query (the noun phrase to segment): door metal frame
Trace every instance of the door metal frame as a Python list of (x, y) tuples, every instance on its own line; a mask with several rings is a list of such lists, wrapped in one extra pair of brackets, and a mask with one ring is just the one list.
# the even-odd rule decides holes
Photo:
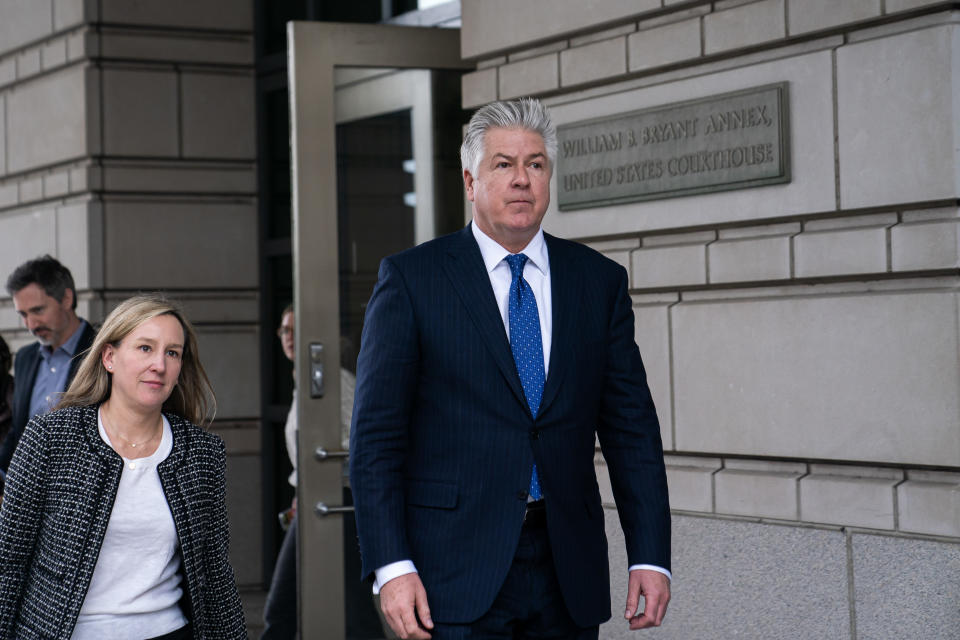
[[(317, 516), (316, 504), (339, 505), (342, 499), (342, 466), (335, 461), (319, 463), (314, 452), (320, 446), (331, 452), (341, 450), (339, 387), (340, 346), (337, 236), (337, 196), (334, 67), (342, 66), (472, 70), (473, 65), (460, 59), (460, 29), (454, 29), (294, 21), (288, 24), (288, 65), (291, 117), (292, 195), (292, 246), (294, 277), (295, 321), (297, 329), (296, 370), (298, 397), (298, 498), (299, 512), (298, 549), (301, 638), (345, 638), (342, 522), (339, 515)], [(319, 399), (305, 392), (311, 388), (309, 344), (322, 343), (325, 372), (325, 394)]]

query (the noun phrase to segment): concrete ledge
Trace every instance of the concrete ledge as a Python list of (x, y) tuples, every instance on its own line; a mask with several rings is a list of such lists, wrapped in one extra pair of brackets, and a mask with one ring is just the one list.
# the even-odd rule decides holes
[(248, 163), (187, 162), (183, 161), (165, 162), (116, 162), (104, 161), (102, 171), (104, 188), (110, 192), (191, 193), (254, 195), (256, 191), (255, 167), (252, 162)]
[(582, 36), (577, 36), (570, 39), (569, 43), (571, 47), (578, 47), (600, 41), (607, 40), (620, 36), (631, 34), (637, 30), (637, 25), (634, 23), (627, 24), (595, 32)]
[(198, 64), (216, 64), (252, 66), (254, 62), (254, 44), (252, 36), (207, 34), (192, 32), (128, 30), (105, 28), (100, 32), (101, 46), (100, 54), (104, 59), (144, 60), (154, 62), (164, 62)]
[(552, 90), (559, 87), (558, 54), (555, 53), (509, 64), (499, 67), (499, 99), (507, 99), (535, 94), (539, 92)]
[(887, 232), (885, 227), (821, 232), (805, 232), (794, 238), (796, 277), (814, 277), (869, 273), (883, 273), (887, 271)]
[(624, 74), (627, 66), (626, 37), (619, 37), (612, 39), (593, 43), (560, 52), (561, 85), (566, 87), (591, 81)]
[(741, 48), (783, 38), (786, 34), (784, 0), (763, 0), (713, 13), (704, 17), (704, 50), (707, 55), (724, 51)]
[(880, 16), (882, 7), (880, 0), (844, 0), (840, 1), (832, 0), (790, 0), (789, 4), (788, 29), (789, 35), (795, 35), (842, 25)]
[(724, 468), (715, 475), (716, 493), (716, 513), (794, 520), (798, 519), (799, 511), (797, 497), (797, 480), (806, 473), (806, 465), (799, 463), (785, 463), (734, 459), (725, 461)]
[(629, 71), (639, 71), (702, 56), (701, 33), (701, 21), (699, 17), (643, 30), (628, 37)]
[(497, 68), (493, 67), (471, 73), (467, 73), (461, 76), (462, 103), (465, 108), (478, 107), (493, 101), (497, 100)]
[(702, 245), (666, 246), (665, 247), (643, 248), (633, 251), (631, 258), (631, 283), (633, 287), (643, 288), (648, 287), (666, 287), (705, 284), (707, 280), (706, 269), (706, 247)]
[(507, 61), (512, 63), (561, 51), (567, 48), (570, 44), (565, 40), (558, 41), (525, 49), (511, 53), (507, 56)]
[(895, 529), (894, 487), (903, 480), (903, 472), (898, 470), (862, 467), (850, 467), (813, 464), (809, 475), (800, 480), (800, 518), (805, 521), (881, 529)]
[(665, 457), (671, 508), (677, 510), (711, 513), (714, 509), (713, 502), (713, 475), (722, 468), (722, 461), (718, 458), (706, 458), (669, 455)]
[(765, 238), (722, 241), (713, 243), (707, 247), (707, 258), (709, 266), (710, 283), (788, 279), (791, 275), (791, 240), (789, 236), (774, 236)]
[(907, 471), (907, 481), (897, 487), (899, 522), (900, 530), (936, 535), (951, 536), (960, 538), (960, 473), (955, 473), (920, 471)]
[(948, 268), (955, 268), (960, 265), (960, 220), (897, 225), (891, 229), (891, 266), (894, 271)]

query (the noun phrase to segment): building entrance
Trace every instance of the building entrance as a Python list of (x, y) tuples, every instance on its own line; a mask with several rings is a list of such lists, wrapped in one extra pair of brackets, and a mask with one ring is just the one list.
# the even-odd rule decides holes
[(299, 443), (299, 561), (301, 638), (384, 638), (373, 604), (370, 585), (360, 582), (359, 557), (346, 468), (355, 370), (365, 307), (375, 283), (380, 259), (463, 225), (464, 213), (457, 146), (465, 119), (460, 108), (459, 37), (458, 30), (372, 25), (293, 22), (289, 27), (293, 221), (293, 287), (296, 306)]

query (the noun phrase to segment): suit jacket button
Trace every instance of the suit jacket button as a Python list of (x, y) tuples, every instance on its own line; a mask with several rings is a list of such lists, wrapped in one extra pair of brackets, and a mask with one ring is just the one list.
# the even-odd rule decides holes
[(530, 431), (530, 435), (532, 439), (536, 440), (539, 439), (540, 435), (540, 430), (536, 429)]
[(517, 493), (517, 498), (520, 500), (526, 500), (528, 496), (528, 492), (524, 490), (522, 490)]

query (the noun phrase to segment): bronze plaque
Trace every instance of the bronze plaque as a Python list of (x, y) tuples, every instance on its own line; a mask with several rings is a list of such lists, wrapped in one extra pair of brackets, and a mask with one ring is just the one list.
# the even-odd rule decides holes
[(615, 116), (558, 126), (557, 179), (558, 207), (567, 210), (789, 182), (788, 84), (784, 82)]

